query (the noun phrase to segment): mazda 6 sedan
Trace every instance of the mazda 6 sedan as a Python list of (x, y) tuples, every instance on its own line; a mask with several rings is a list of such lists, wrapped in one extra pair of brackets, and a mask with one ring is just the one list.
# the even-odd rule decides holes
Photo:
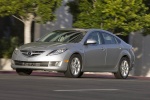
[(16, 72), (20, 75), (29, 75), (31, 74), (33, 70), (41, 70), (50, 71), (63, 72), (66, 77), (76, 78), (81, 77), (84, 71), (85, 72), (109, 72), (114, 73), (114, 77), (121, 79), (125, 79), (128, 77), (129, 73), (133, 66), (135, 61), (132, 46), (126, 43), (118, 37), (115, 35), (107, 31), (98, 29), (66, 29), (62, 30), (58, 30), (51, 32), (38, 40), (38, 41), (31, 43), (23, 45), (15, 49), (12, 56), (12, 60), (11, 67), (16, 70)]

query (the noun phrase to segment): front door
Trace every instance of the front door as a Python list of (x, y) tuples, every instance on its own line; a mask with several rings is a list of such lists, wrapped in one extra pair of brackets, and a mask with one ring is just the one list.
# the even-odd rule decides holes
[(97, 30), (96, 32), (92, 32), (91, 35), (90, 33), (87, 39), (88, 41), (88, 39), (92, 39), (96, 40), (97, 43), (95, 44), (89, 44), (84, 46), (84, 70), (87, 71), (98, 71), (103, 67), (105, 66), (106, 58), (106, 48), (105, 50), (103, 43), (102, 45), (102, 40), (100, 35), (99, 34)]

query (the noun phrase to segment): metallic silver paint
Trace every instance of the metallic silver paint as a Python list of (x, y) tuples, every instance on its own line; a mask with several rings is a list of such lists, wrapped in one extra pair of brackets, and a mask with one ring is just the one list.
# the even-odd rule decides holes
[[(26, 61), (30, 62), (35, 61), (33, 62), (44, 61), (49, 61), (47, 62), (56, 61), (60, 61), (62, 65), (58, 66), (49, 66), (45, 67), (37, 66), (19, 66), (12, 63), (11, 66), (13, 69), (20, 68), (30, 69), (37, 70), (59, 71), (65, 72), (67, 69), (68, 63), (64, 61), (67, 60), (69, 60), (72, 54), (73, 55), (75, 53), (80, 54), (82, 58), (82, 65), (83, 65), (81, 70), (84, 72), (116, 72), (118, 71), (118, 67), (120, 60), (123, 56), (127, 56), (129, 58), (131, 67), (134, 63), (135, 58), (134, 55), (133, 51), (131, 50), (132, 46), (131, 46), (120, 39), (118, 39), (122, 41), (121, 42), (120, 44), (98, 44), (94, 45), (90, 44), (89, 45), (85, 45), (88, 35), (95, 31), (104, 32), (106, 32), (111, 35), (117, 38), (119, 38), (118, 37), (111, 33), (107, 31), (96, 29), (90, 29), (86, 30), (83, 29), (83, 30), (88, 32), (86, 34), (83, 38), (79, 43), (64, 43), (44, 42), (37, 42), (26, 44), (22, 46), (15, 50), (12, 56), (13, 63), (15, 60), (20, 61)], [(22, 54), (20, 50), (29, 50), (33, 51), (35, 50), (44, 51), (43, 53), (37, 56), (29, 57), (26, 56)], [(51, 55), (47, 56), (47, 54), (48, 54), (54, 50), (60, 49), (62, 48), (66, 48), (68, 49), (64, 52), (60, 54), (56, 55)], [(71, 29), (74, 30), (76, 29)]]

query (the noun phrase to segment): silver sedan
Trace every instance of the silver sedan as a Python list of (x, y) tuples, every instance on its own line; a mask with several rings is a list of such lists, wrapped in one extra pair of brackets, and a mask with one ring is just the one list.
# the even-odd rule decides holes
[(16, 72), (20, 75), (29, 75), (31, 74), (33, 70), (38, 70), (53, 71), (62, 72), (64, 73), (66, 77), (70, 77), (75, 78), (80, 77), (83, 73), (84, 72), (109, 72), (114, 73), (114, 77), (121, 79), (125, 79), (128, 77), (129, 73), (133, 66), (135, 61), (134, 54), (132, 48), (132, 46), (126, 43), (118, 37), (115, 35), (107, 31), (98, 29), (68, 29), (64, 30), (57, 30), (50, 33), (46, 35), (37, 41), (35, 42), (23, 45), (15, 49), (12, 56), (12, 60), (11, 67), (16, 70)]

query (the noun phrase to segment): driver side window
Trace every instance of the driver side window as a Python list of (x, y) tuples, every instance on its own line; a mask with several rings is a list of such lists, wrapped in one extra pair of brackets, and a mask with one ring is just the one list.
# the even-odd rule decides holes
[(87, 39), (87, 40), (90, 39), (97, 41), (96, 42), (96, 44), (101, 44), (101, 41), (100, 43), (98, 32), (94, 32), (90, 33), (90, 34)]

